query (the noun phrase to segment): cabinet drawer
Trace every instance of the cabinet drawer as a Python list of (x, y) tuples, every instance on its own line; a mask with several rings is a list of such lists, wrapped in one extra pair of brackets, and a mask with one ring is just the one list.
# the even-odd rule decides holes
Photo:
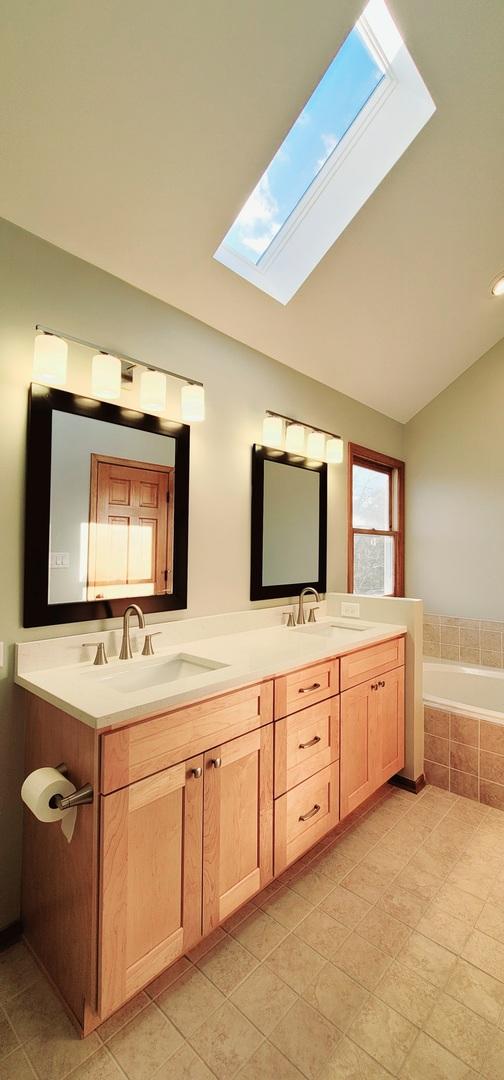
[(339, 660), (321, 662), (280, 677), (275, 680), (275, 719), (280, 719), (319, 701), (329, 698), (338, 693), (339, 687)]
[(180, 709), (102, 736), (102, 754), (101, 785), (103, 793), (111, 792), (228, 741), (271, 722), (273, 709), (273, 682), (268, 681)]
[(334, 697), (302, 710), (290, 716), (281, 719), (275, 723), (275, 796), (281, 795), (338, 759), (339, 755), (339, 731), (340, 697)]
[(404, 661), (404, 638), (400, 637), (355, 652), (341, 658), (341, 691), (365, 682), (373, 676), (403, 665)]
[(339, 817), (339, 762), (335, 762), (279, 798), (275, 800), (275, 860), (274, 871), (276, 876), (297, 859), (338, 823)]

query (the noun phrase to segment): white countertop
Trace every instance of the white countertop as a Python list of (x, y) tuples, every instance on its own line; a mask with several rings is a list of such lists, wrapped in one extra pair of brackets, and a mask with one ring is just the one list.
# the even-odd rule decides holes
[[(37, 670), (26, 670), (26, 664), (19, 665), (15, 680), (20, 686), (97, 730), (107, 729), (136, 719), (170, 710), (178, 706), (280, 674), (329, 658), (343, 655), (365, 646), (381, 642), (406, 633), (406, 626), (387, 623), (368, 623), (357, 631), (358, 619), (353, 627), (340, 628), (333, 638), (325, 637), (310, 627), (290, 629), (283, 626), (270, 626), (230, 633), (222, 632), (213, 637), (203, 636), (160, 647), (155, 656), (148, 658), (136, 655), (129, 661), (111, 660), (106, 667), (97, 667), (90, 661), (52, 666)], [(188, 677), (128, 691), (117, 686), (117, 676), (139, 674), (175, 656), (200, 658), (223, 666)], [(336, 616), (320, 620), (319, 627), (329, 627), (340, 621)]]

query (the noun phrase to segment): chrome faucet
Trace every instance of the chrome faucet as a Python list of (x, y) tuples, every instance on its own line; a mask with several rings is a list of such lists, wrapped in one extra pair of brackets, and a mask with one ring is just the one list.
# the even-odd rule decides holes
[(125, 610), (123, 616), (123, 631), (121, 647), (119, 655), (119, 659), (124, 660), (131, 659), (133, 655), (131, 647), (130, 636), (130, 620), (131, 614), (136, 614), (138, 618), (138, 622), (140, 629), (145, 629), (145, 620), (144, 615), (140, 607), (135, 604), (131, 604)]
[(318, 602), (320, 602), (320, 597), (316, 589), (312, 587), (305, 587), (301, 592), (299, 598), (299, 602), (297, 616), (297, 625), (305, 625), (304, 603), (304, 599), (307, 594), (313, 594)]

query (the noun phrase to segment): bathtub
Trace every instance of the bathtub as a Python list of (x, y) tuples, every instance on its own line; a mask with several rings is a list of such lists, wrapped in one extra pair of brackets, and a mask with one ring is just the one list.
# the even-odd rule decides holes
[(470, 666), (454, 662), (429, 659), (424, 661), (424, 704), (428, 706), (504, 724), (504, 670), (478, 666)]

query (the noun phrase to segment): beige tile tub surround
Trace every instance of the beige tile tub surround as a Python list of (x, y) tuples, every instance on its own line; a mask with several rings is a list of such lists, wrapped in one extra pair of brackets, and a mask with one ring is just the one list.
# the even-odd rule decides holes
[(504, 622), (458, 618), (459, 617), (425, 613), (423, 618), (424, 656), (498, 668), (504, 668)]
[[(435, 1080), (502, 1080), (504, 1070), (504, 813), (431, 786), (416, 796), (386, 786), (374, 803), (348, 820), (235, 915), (210, 940), (177, 963), (85, 1040), (75, 1033), (56, 996), (22, 943), (0, 954), (0, 1080), (266, 1080)], [(494, 732), (478, 731), (478, 752), (504, 757)], [(431, 739), (449, 742), (449, 718), (432, 717)], [(474, 750), (474, 728), (458, 721), (458, 743), (468, 751)]]
[(424, 748), (425, 752), (424, 772), (427, 782), (443, 789), (504, 811), (504, 726), (475, 718), (455, 714), (439, 709), (426, 706), (424, 710), (425, 740)]

